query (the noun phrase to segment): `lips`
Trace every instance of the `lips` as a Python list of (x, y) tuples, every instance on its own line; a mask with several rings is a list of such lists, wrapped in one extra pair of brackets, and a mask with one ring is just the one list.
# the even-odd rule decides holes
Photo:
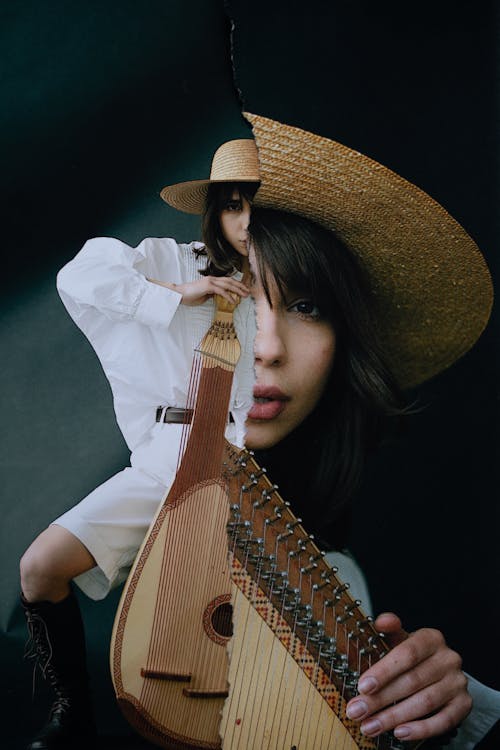
[(251, 420), (271, 420), (277, 417), (284, 409), (290, 397), (284, 394), (278, 387), (255, 386), (253, 391), (254, 403), (247, 416)]

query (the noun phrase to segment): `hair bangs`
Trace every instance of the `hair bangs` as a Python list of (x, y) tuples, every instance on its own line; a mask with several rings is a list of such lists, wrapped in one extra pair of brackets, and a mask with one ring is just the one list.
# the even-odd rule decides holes
[(291, 294), (301, 294), (312, 300), (319, 308), (323, 317), (337, 324), (338, 312), (335, 297), (332, 293), (331, 244), (334, 239), (333, 234), (312, 224), (306, 219), (290, 214), (269, 209), (253, 208), (249, 230), (249, 235), (257, 250), (256, 255), (258, 270), (268, 302), (271, 304), (270, 286), (275, 286), (281, 298), (285, 303)]

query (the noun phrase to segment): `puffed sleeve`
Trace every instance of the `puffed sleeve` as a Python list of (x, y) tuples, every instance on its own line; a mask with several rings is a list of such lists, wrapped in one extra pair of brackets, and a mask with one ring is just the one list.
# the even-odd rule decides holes
[(158, 279), (158, 267), (162, 268), (164, 276), (161, 280), (177, 282), (179, 275), (179, 247), (174, 240), (149, 238), (134, 248), (114, 238), (95, 238), (86, 242), (76, 257), (60, 270), (57, 277), (57, 288), (63, 302), (74, 321), (83, 329), (95, 311), (112, 320), (134, 320), (149, 326), (168, 327), (181, 300), (179, 293), (148, 281), (147, 277)]
[(468, 674), (468, 690), (473, 702), (473, 707), (471, 712), (462, 723), (458, 729), (456, 735), (447, 746), (447, 750), (473, 750), (477, 745), (500, 719), (500, 692), (484, 685)]

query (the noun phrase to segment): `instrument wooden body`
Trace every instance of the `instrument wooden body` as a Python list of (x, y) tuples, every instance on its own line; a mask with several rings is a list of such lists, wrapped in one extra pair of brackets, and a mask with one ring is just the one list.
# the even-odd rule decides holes
[(226, 443), (223, 437), (234, 365), (218, 351), (213, 359), (204, 360), (190, 435), (173, 485), (153, 522), (124, 588), (112, 635), (111, 671), (118, 702), (128, 721), (147, 739), (164, 748), (243, 750), (386, 750), (418, 747), (418, 743), (401, 744), (389, 734), (374, 740), (361, 736), (358, 723), (346, 719), (345, 704), (355, 693), (359, 674), (388, 651), (385, 643), (323, 556), (252, 456)]
[(187, 405), (194, 410), (192, 423), (184, 428), (179, 467), (173, 484), (149, 530), (124, 587), (113, 630), (111, 648), (111, 671), (118, 702), (127, 719), (146, 738), (162, 747), (179, 748), (220, 748), (219, 723), (227, 688), (228, 660), (226, 647), (231, 633), (231, 583), (227, 551), (228, 502), (221, 470), (232, 377), (240, 351), (232, 320), (233, 306), (217, 297), (217, 309), (213, 324), (200, 345), (200, 356), (195, 360)]
[[(214, 612), (230, 600), (231, 588), (227, 556), (226, 527), (228, 507), (225, 492), (217, 483), (206, 482), (188, 490), (174, 510), (164, 506), (157, 518), (147, 543), (139, 555), (113, 635), (113, 677), (118, 700), (127, 719), (142, 735), (163, 747), (191, 747), (218, 748), (220, 715), (227, 692), (228, 663), (226, 645), (230, 632), (224, 636), (222, 627), (213, 628)], [(160, 598), (152, 587), (165, 563), (173, 574), (160, 576), (166, 595)], [(201, 565), (198, 571), (192, 572), (193, 549), (197, 551)], [(157, 648), (149, 647), (152, 637), (157, 638)], [(161, 627), (157, 623), (159, 607), (161, 607)], [(165, 548), (169, 553), (162, 559)], [(201, 506), (204, 513), (196, 512)]]

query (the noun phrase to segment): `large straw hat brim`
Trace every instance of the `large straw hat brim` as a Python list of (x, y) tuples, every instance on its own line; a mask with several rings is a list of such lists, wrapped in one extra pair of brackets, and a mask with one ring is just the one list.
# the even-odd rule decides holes
[(493, 301), (493, 289), (490, 275), (484, 259), (475, 242), (444, 208), (423, 191), (379, 163), (334, 141), (254, 114), (243, 113), (252, 126), (259, 154), (261, 184), (254, 198), (254, 205), (288, 211), (305, 217), (333, 231), (360, 260), (370, 279), (374, 297), (376, 319), (384, 349), (397, 380), (402, 388), (414, 387), (448, 367), (472, 347), (487, 324)]

